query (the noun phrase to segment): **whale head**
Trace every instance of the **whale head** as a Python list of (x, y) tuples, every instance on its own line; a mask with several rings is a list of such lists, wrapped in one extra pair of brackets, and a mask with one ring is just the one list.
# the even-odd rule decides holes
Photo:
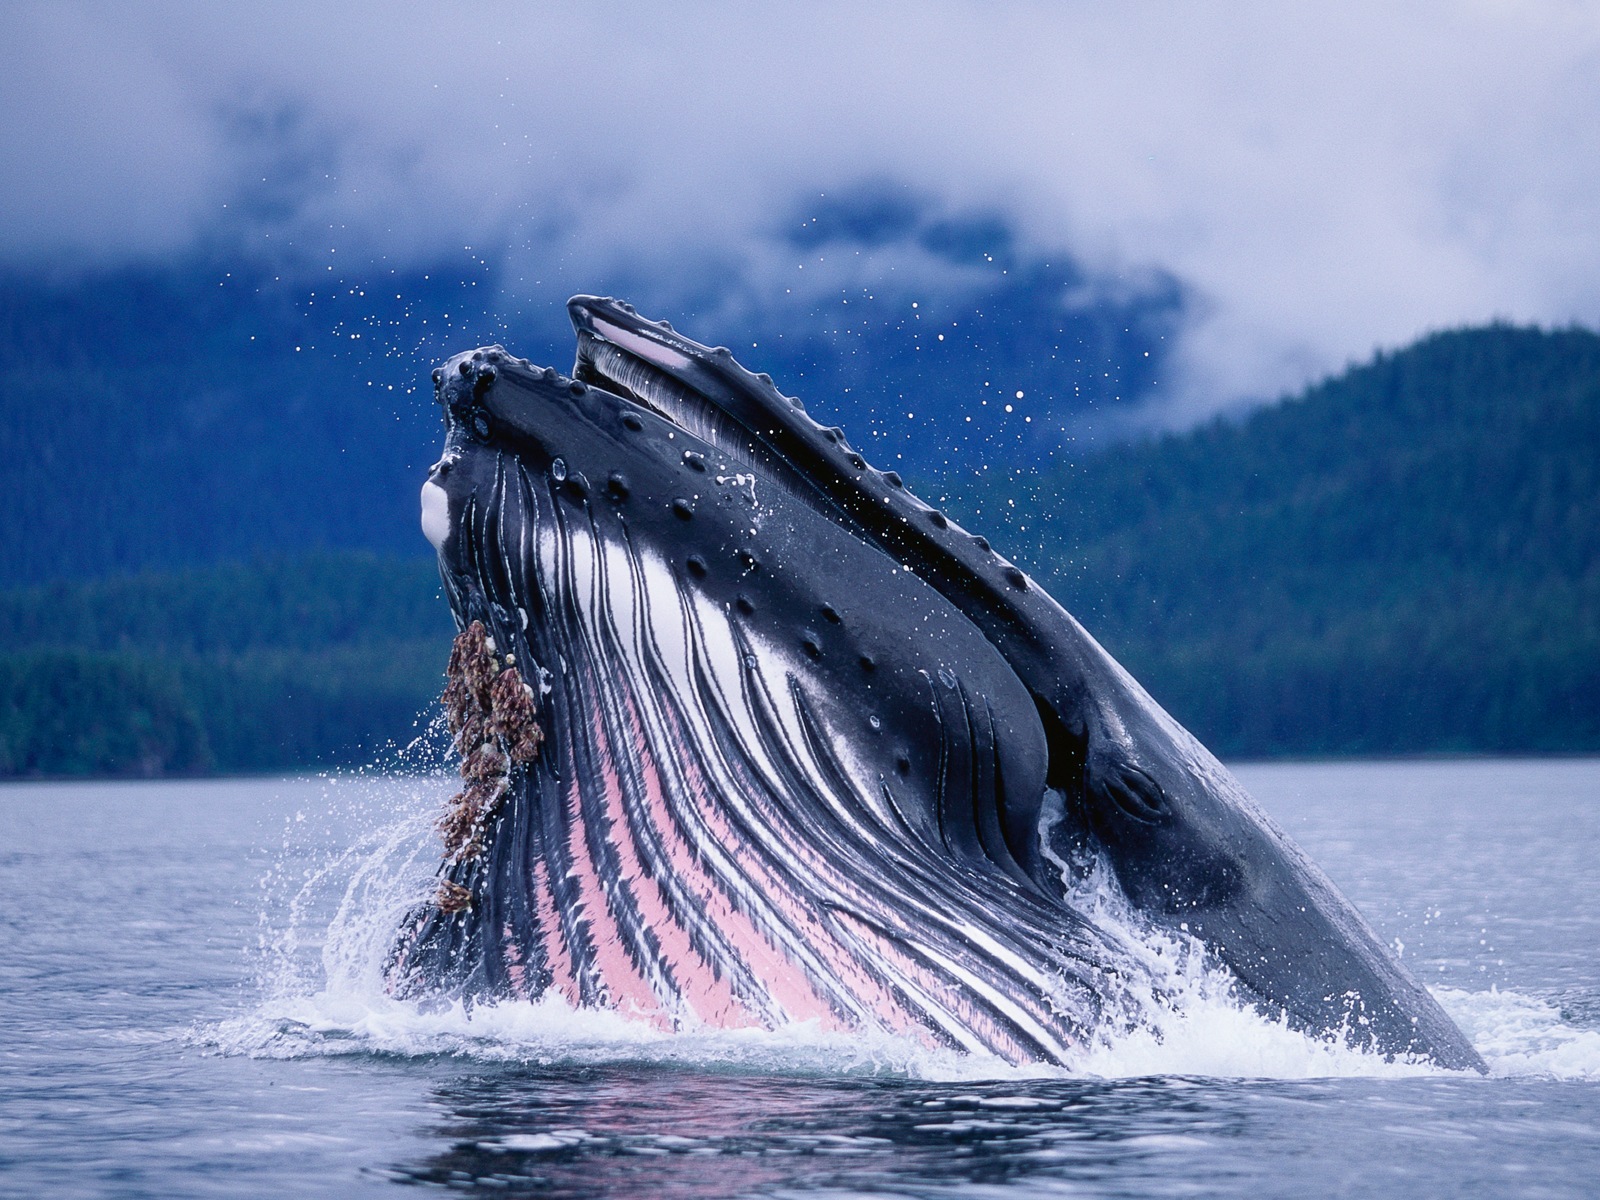
[(1137, 1019), (1145, 967), (1074, 902), (1073, 871), (1104, 862), (1142, 921), (1200, 940), (1255, 1001), (1306, 1029), (1457, 1066), (1481, 1066), (1473, 1049), (1332, 886), (1215, 761), (1025, 572), (885, 473), (764, 377), (609, 298), (574, 298), (579, 357), (570, 377), (490, 347), (454, 357), (434, 373), (447, 428), (444, 452), (423, 486), (423, 519), (459, 629), (447, 697), (465, 785), (441, 824), (447, 845), (437, 900), (409, 917), (390, 966), (394, 989), (482, 998), (555, 994), (662, 1024), (772, 1027), (807, 1019), (837, 1029), (881, 1029), (1019, 1061), (1069, 1062), (1094, 1034)]

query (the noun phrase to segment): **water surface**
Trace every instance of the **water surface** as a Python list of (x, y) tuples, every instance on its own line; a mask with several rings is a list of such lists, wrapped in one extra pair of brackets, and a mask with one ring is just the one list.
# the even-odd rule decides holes
[(828, 1037), (811, 1030), (671, 1037), (549, 1004), (427, 1012), (386, 1000), (375, 976), (394, 916), (426, 883), (434, 848), (426, 823), (450, 789), (445, 781), (376, 776), (294, 781), (4, 786), (0, 791), (0, 929), (0, 1192), (20, 1196), (399, 1195), (418, 1184), (505, 1196), (1036, 1196), (1385, 1194), (1591, 1196), (1600, 1173), (1600, 760), (1269, 765), (1238, 769), (1246, 786), (1333, 877), (1464, 1027), (1492, 1067), (1487, 1079), (1392, 1063), (1313, 1042), (1238, 1010), (1197, 981), (1165, 1025), (1095, 1049), (1075, 1071), (1021, 1071), (882, 1039)]

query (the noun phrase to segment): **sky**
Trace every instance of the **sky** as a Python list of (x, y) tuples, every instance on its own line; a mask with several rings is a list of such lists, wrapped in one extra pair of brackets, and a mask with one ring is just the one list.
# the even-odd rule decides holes
[(1600, 326), (1600, 6), (1576, 3), (1110, 4), (1045, 3), (585, 4), (75, 4), (0, 6), (0, 268), (45, 277), (172, 260), (207, 249), (305, 278), (457, 260), (482, 264), (511, 292), (557, 300), (619, 276), (653, 281), (651, 295), (720, 307), (722, 325), (786, 310), (793, 297), (847, 297), (893, 282), (899, 294), (936, 297), (973, 286), (974, 266), (886, 232), (900, 209), (1010, 246), (1013, 261), (1070, 263), (1075, 283), (1048, 303), (1095, 305), (1143, 295), (1182, 295), (1161, 379), (1145, 403), (1150, 421), (1177, 425), (1245, 400), (1270, 398), (1427, 331), (1489, 320)]

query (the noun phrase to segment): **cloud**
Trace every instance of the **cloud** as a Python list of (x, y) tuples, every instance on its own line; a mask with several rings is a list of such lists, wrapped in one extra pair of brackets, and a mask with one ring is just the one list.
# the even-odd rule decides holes
[[(411, 264), (467, 248), (528, 288), (574, 288), (629, 272), (726, 281), (748, 306), (796, 286), (827, 290), (889, 268), (883, 256), (822, 271), (800, 230), (808, 202), (882, 180), (953, 214), (990, 214), (1031, 255), (1069, 257), (1103, 286), (1160, 275), (1177, 278), (1192, 298), (1155, 415), (1170, 420), (1279, 390), (1431, 328), (1492, 318), (1600, 324), (1600, 17), (1582, 4), (1116, 5), (944, 3), (870, 5), (275, 5), (9, 6), (1, 18), (8, 71), (0, 90), (0, 258), (25, 267), (159, 257), (217, 238), (318, 271), (341, 260)], [(957, 268), (933, 253), (893, 260), (934, 287)]]
[(227, 148), (219, 130), (196, 107), (188, 85), (144, 41), (121, 41), (107, 25), (72, 7), (15, 7), (0, 15), (0, 48), (8, 64), (0, 79), (0, 254), (35, 265), (57, 256), (106, 258), (165, 253), (188, 244), (209, 217), (223, 181), (215, 175)]

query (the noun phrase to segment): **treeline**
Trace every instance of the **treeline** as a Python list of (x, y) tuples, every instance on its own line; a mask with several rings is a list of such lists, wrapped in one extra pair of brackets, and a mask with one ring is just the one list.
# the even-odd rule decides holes
[(387, 558), (350, 551), (80, 584), (61, 583), (0, 594), (0, 775), (149, 775), (286, 770), (367, 761), (389, 744), (409, 741), (439, 688), (452, 628), (432, 560)]
[[(1600, 336), (1582, 330), (1544, 331), (1499, 326), (1439, 334), (1344, 373), (1280, 404), (1017, 477), (993, 470), (950, 491), (950, 511), (1033, 570), (1169, 710), (1219, 753), (1240, 756), (1454, 752), (1600, 752)], [(407, 740), (437, 692), (452, 628), (432, 560), (339, 553), (0, 592), (0, 775), (267, 771), (370, 759), (386, 742)]]
[(964, 496), (976, 528), (997, 517), (1011, 524), (1010, 542), (1051, 584), (1051, 589), (1165, 706), (1219, 752), (1236, 755), (1600, 750), (1600, 337), (1581, 329), (1546, 331), (1498, 325), (1435, 335), (1317, 385), (1291, 400), (1192, 431), (1113, 449), (1040, 475), (966, 487)]

